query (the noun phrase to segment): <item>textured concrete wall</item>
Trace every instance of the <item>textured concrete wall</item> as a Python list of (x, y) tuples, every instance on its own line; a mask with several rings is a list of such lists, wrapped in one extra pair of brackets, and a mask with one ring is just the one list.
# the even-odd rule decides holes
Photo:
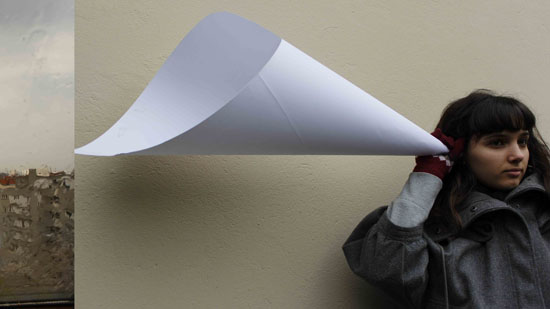
[[(76, 226), (76, 299), (78, 308), (383, 308), (386, 301), (365, 283), (351, 274), (346, 265), (340, 246), (359, 220), (370, 211), (395, 197), (413, 165), (413, 157), (335, 156), (221, 156), (121, 157), (105, 158), (77, 156)], [(130, 106), (181, 39), (201, 18), (215, 11), (227, 10), (257, 22), (334, 70), (427, 130), (433, 129), (443, 105), (477, 88), (488, 88), (520, 97), (537, 112), (543, 134), (550, 138), (550, 108), (546, 91), (550, 77), (550, 2), (540, 1), (338, 1), (259, 1), (255, 0), (225, 1), (138, 1), (76, 0), (76, 145), (81, 146), (108, 129)]]

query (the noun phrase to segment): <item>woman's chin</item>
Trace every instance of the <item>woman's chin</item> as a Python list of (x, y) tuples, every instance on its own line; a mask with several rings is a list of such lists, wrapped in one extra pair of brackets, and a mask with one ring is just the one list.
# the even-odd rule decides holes
[(493, 187), (498, 190), (511, 190), (515, 188), (520, 184), (521, 180), (522, 179), (507, 179), (507, 180), (500, 182), (494, 186)]

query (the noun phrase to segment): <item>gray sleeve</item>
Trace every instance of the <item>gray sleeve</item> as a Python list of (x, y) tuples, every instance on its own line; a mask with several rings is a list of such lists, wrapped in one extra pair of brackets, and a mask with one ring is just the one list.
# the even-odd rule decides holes
[(357, 226), (344, 244), (343, 249), (348, 264), (353, 272), (381, 290), (397, 303), (401, 304), (400, 308), (423, 308), (424, 296), (428, 285), (429, 273), (428, 275), (429, 254), (427, 241), (423, 234), (423, 225), (408, 228), (398, 226), (391, 222), (386, 214), (388, 207), (381, 207), (367, 215)]
[(412, 172), (398, 197), (390, 204), (387, 211), (387, 215), (390, 221), (394, 224), (401, 227), (415, 227), (421, 225), (427, 218), (437, 196), (442, 187), (443, 183), (440, 178), (429, 173), (417, 172)]

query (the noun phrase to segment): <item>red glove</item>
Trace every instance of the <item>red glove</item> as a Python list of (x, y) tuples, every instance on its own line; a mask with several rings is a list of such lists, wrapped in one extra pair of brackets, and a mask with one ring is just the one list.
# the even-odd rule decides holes
[(425, 172), (436, 176), (443, 180), (446, 175), (450, 172), (454, 161), (461, 155), (464, 149), (464, 145), (465, 141), (464, 138), (454, 139), (451, 137), (447, 136), (442, 133), (441, 129), (437, 128), (434, 132), (430, 133), (442, 142), (449, 149), (449, 153), (445, 154), (437, 155), (420, 156), (416, 157), (416, 165), (413, 172)]

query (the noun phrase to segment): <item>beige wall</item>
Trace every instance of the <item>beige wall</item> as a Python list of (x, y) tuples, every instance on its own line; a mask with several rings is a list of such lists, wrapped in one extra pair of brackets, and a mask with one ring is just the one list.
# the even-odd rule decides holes
[[(79, 308), (383, 308), (383, 299), (348, 270), (340, 246), (359, 220), (370, 211), (395, 197), (413, 165), (413, 157), (339, 156), (128, 156), (108, 158), (76, 156), (76, 301)], [(130, 106), (181, 39), (201, 18), (215, 11), (227, 10), (259, 23), (337, 72), (427, 130), (432, 129), (443, 106), (449, 101), (482, 87), (518, 96), (534, 109), (538, 116), (543, 134), (550, 138), (550, 110), (546, 93), (550, 76), (550, 2), (544, 1), (307, 1), (212, 1), (146, 1), (76, 0), (76, 146), (84, 145), (108, 129)]]

